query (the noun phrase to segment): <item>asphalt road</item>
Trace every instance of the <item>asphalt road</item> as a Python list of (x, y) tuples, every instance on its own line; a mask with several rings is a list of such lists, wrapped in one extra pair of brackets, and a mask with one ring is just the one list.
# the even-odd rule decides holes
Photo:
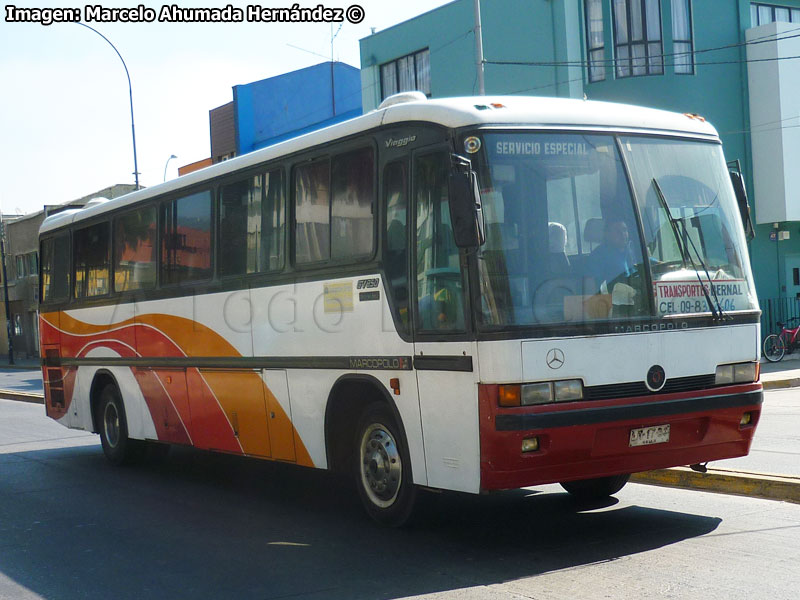
[(94, 436), (67, 430), (43, 417), (42, 406), (0, 400), (0, 599), (186, 598), (241, 599), (403, 598), (408, 597), (475, 599), (623, 598), (794, 599), (800, 586), (800, 505), (630, 484), (613, 501), (601, 506), (576, 505), (557, 485), (480, 497), (455, 494), (429, 495), (416, 526), (405, 530), (386, 530), (366, 520), (348, 483), (326, 473), (187, 450), (174, 451), (166, 461), (114, 469), (105, 460)]

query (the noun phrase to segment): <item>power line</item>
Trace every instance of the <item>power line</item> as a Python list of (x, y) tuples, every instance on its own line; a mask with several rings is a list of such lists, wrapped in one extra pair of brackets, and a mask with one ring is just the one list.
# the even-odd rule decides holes
[[(785, 35), (796, 31), (800, 32), (800, 27), (780, 34), (772, 34), (740, 43), (684, 52), (663, 53), (639, 58), (612, 58), (596, 60), (564, 61), (498, 61), (486, 60), (485, 63), (506, 66), (522, 66), (573, 67), (612, 66), (622, 61), (627, 61), (661, 59), (669, 57), (679, 57), (683, 58), (704, 53), (785, 40), (800, 37), (800, 33), (794, 33), (790, 35)], [(750, 62), (761, 62), (799, 58), (796, 56), (790, 57), (779, 57), (768, 59), (749, 59), (729, 61), (716, 61), (692, 62), (696, 65), (727, 64), (742, 64)], [(674, 63), (666, 66), (675, 66)]]

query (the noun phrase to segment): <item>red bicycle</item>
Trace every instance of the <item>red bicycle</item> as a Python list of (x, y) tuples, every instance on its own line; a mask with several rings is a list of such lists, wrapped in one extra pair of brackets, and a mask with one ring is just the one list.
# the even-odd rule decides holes
[[(773, 362), (779, 361), (784, 357), (787, 352), (791, 353), (800, 347), (800, 339), (798, 339), (800, 331), (800, 318), (796, 317), (788, 320), (786, 324), (777, 321), (777, 325), (781, 330), (779, 334), (772, 334), (766, 337), (763, 344), (763, 352), (768, 361)], [(788, 322), (799, 322), (794, 328), (787, 328)]]

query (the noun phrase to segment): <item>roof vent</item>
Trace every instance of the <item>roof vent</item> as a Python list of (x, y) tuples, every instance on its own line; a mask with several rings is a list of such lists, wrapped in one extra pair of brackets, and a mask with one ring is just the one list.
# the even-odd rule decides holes
[(102, 197), (98, 197), (92, 199), (83, 206), (84, 209), (86, 209), (103, 204), (109, 201), (107, 198)]
[(409, 91), (395, 94), (388, 97), (379, 105), (378, 109), (384, 109), (394, 105), (428, 100), (424, 93), (417, 91)]

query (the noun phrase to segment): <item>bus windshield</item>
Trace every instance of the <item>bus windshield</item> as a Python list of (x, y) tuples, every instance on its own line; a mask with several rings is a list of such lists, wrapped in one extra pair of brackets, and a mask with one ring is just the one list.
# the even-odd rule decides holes
[[(638, 137), (617, 138), (611, 135), (516, 132), (467, 137), (464, 144), (477, 155), (477, 168), (486, 224), (486, 242), (477, 255), (481, 293), (481, 323), (488, 328), (586, 322), (616, 319), (648, 319), (664, 315), (753, 309), (757, 306), (750, 275), (744, 264), (745, 241), (719, 144)], [(659, 186), (670, 215), (657, 191)], [(634, 180), (629, 183), (625, 165)]]

